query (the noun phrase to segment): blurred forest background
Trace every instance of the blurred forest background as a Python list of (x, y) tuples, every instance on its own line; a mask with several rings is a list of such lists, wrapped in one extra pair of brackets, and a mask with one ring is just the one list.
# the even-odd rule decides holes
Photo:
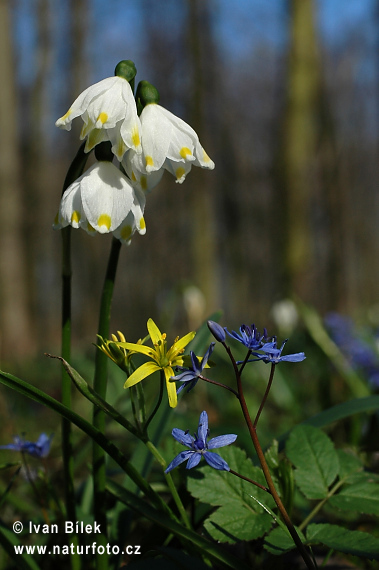
[[(195, 327), (214, 310), (224, 309), (223, 323), (234, 329), (244, 322), (269, 327), (273, 303), (295, 295), (316, 308), (322, 315), (331, 310), (378, 320), (379, 246), (379, 111), (379, 4), (372, 0), (65, 0), (0, 0), (0, 353), (2, 367), (45, 352), (60, 351), (60, 273), (61, 235), (52, 229), (66, 171), (79, 146), (80, 120), (68, 134), (53, 125), (85, 87), (113, 74), (115, 65), (124, 58), (135, 61), (138, 72), (136, 80), (147, 79), (160, 90), (161, 104), (192, 125), (217, 168), (212, 172), (194, 168), (181, 186), (168, 173), (148, 197), (145, 214), (147, 235), (134, 237), (131, 246), (122, 249), (116, 285), (112, 330), (122, 330), (130, 341), (145, 335), (147, 318), (152, 316), (161, 328), (176, 335)], [(80, 350), (92, 350), (97, 328), (98, 307), (111, 240), (110, 236), (90, 236), (79, 230), (73, 232), (73, 325), (75, 346)]]

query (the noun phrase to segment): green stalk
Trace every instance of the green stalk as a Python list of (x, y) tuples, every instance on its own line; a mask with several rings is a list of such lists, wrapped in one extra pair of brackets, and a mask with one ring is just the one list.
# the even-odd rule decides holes
[[(256, 426), (263, 406), (260, 407), (256, 418), (254, 424), (251, 419), (244, 395), (242, 383), (241, 373), (233, 356), (229, 347), (223, 341), (223, 344), (233, 365), (234, 370), (237, 382), (237, 387), (241, 409), (243, 414), (256, 452), (262, 468), (269, 490), (273, 498), (293, 540), (308, 570), (315, 570), (315, 566), (308, 552), (302, 542), (283, 504), (274, 485), (268, 465), (258, 438), (256, 431)], [(271, 369), (270, 378), (268, 386), (271, 387), (275, 366), (274, 364)], [(263, 403), (266, 401), (268, 394), (267, 388), (263, 399)]]
[[(106, 472), (105, 454), (102, 448), (94, 441), (93, 448), (93, 471), (94, 493), (94, 520), (100, 525), (101, 535), (98, 537), (99, 543), (106, 547), (107, 541), (107, 527), (106, 504), (105, 496)], [(102, 294), (100, 309), (98, 329), (98, 335), (104, 338), (108, 338), (109, 334), (111, 307), (119, 255), (121, 247), (121, 242), (115, 238), (113, 238)], [(97, 349), (95, 360), (94, 390), (99, 396), (105, 400), (107, 388), (107, 373), (108, 357), (101, 351)], [(105, 430), (105, 413), (96, 406), (93, 407), (93, 426), (103, 434)], [(106, 556), (97, 555), (97, 570), (105, 570), (108, 566), (108, 560)]]
[[(62, 239), (62, 321), (61, 354), (64, 359), (69, 360), (71, 353), (71, 278), (72, 274), (71, 263), (71, 227), (68, 226), (61, 231)], [(74, 479), (74, 462), (72, 446), (72, 442), (71, 423), (66, 419), (62, 418), (61, 430), (62, 432), (62, 451), (64, 478), (66, 512), (67, 520), (76, 521), (76, 509)], [(62, 194), (83, 172), (88, 156), (84, 151), (85, 142), (80, 147), (68, 170), (64, 183)], [(62, 367), (61, 390), (61, 401), (66, 407), (71, 408), (71, 380)], [(73, 570), (79, 570), (81, 566), (80, 556), (76, 554), (71, 557), (71, 566)], [(71, 535), (70, 538), (75, 550), (78, 543), (78, 539), (77, 535)]]

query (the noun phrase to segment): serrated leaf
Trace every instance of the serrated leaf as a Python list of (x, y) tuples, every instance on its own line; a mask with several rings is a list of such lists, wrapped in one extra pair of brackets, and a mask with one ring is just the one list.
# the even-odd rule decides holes
[(352, 531), (335, 525), (327, 524), (310, 524), (307, 528), (307, 540), (312, 543), (321, 543), (328, 547), (338, 551), (354, 555), (371, 559), (379, 560), (379, 539), (367, 533), (359, 531)]
[[(277, 527), (271, 531), (269, 535), (265, 538), (264, 545), (265, 550), (275, 555), (280, 555), (285, 553), (296, 548), (296, 546), (292, 538), (288, 532), (279, 527)], [(299, 536), (301, 541), (305, 543), (305, 538), (303, 534), (299, 529), (295, 527)]]
[[(215, 540), (234, 543), (238, 540), (252, 540), (261, 536), (270, 529), (273, 519), (259, 503), (269, 507), (270, 509), (275, 508), (275, 503), (270, 494), (228, 472), (216, 471), (205, 464), (189, 475), (188, 480), (188, 489), (191, 494), (203, 502), (221, 507), (211, 515), (204, 524), (205, 528)], [(253, 466), (243, 450), (235, 446), (222, 449), (222, 455), (231, 469), (263, 485), (266, 485), (262, 470)]]
[[(263, 510), (252, 497), (256, 497), (261, 503), (266, 504), (271, 508), (275, 508), (275, 503), (270, 494), (226, 471), (220, 471), (213, 469), (204, 463), (203, 465), (189, 472), (187, 486), (190, 493), (201, 501), (215, 506), (228, 505), (233, 505), (237, 506), (245, 503), (255, 512), (263, 512)], [(236, 446), (222, 448), (219, 453), (227, 462), (231, 470), (235, 471), (242, 475), (246, 476), (262, 485), (266, 485), (265, 479), (261, 469), (253, 466), (252, 462), (246, 456), (245, 452)]]
[(345, 511), (353, 511), (366, 514), (379, 515), (379, 484), (365, 482), (344, 487), (340, 493), (330, 498), (329, 504), (331, 505)]
[(270, 528), (273, 523), (273, 519), (266, 513), (254, 513), (242, 504), (237, 507), (229, 505), (218, 508), (206, 521), (204, 526), (211, 536), (216, 540), (222, 542), (234, 543), (241, 540), (248, 541), (256, 539), (264, 535)]
[(361, 460), (356, 456), (346, 451), (340, 449), (336, 451), (339, 461), (339, 478), (344, 479), (358, 472), (363, 470), (363, 465)]
[(296, 468), (295, 473), (295, 479), (301, 491), (309, 499), (322, 499), (326, 497), (328, 493), (328, 488), (338, 475), (339, 469), (339, 465), (338, 456), (329, 437), (322, 431), (311, 426), (304, 425), (300, 425), (292, 430), (286, 444), (286, 454)]

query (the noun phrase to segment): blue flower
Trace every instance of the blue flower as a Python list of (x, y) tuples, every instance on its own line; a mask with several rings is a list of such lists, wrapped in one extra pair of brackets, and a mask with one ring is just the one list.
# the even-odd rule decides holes
[(37, 458), (43, 458), (47, 456), (50, 450), (51, 441), (54, 435), (48, 436), (44, 433), (42, 433), (36, 442), (30, 442), (23, 439), (18, 436), (14, 436), (14, 443), (0, 446), (0, 449), (8, 449), (25, 453)]
[(233, 330), (230, 334), (226, 327), (225, 329), (228, 335), (236, 340), (241, 343), (250, 350), (259, 350), (265, 341), (269, 340), (266, 328), (262, 336), (259, 332), (258, 332), (254, 324), (250, 327), (243, 324), (240, 328), (240, 334)]
[(280, 348), (277, 348), (277, 343), (276, 338), (274, 341), (267, 343), (263, 344), (259, 350), (265, 354), (255, 353), (254, 351), (253, 355), (257, 358), (248, 361), (251, 362), (261, 360), (266, 363), (276, 364), (280, 362), (301, 362), (306, 358), (304, 352), (302, 352), (284, 356), (281, 356), (282, 351), (288, 339), (285, 340)]
[(236, 439), (237, 435), (231, 434), (220, 436), (213, 438), (207, 443), (207, 438), (209, 434), (208, 425), (208, 417), (206, 411), (203, 411), (200, 416), (197, 434), (193, 437), (182, 430), (175, 427), (172, 431), (172, 435), (176, 440), (190, 449), (182, 452), (174, 458), (165, 471), (166, 474), (184, 462), (188, 460), (186, 468), (191, 469), (198, 465), (203, 456), (209, 466), (215, 469), (220, 470), (230, 471), (228, 464), (217, 454), (209, 451), (209, 449), (219, 448), (233, 443)]
[(179, 366), (176, 368), (185, 371), (175, 376), (171, 377), (171, 380), (179, 381), (184, 383), (176, 390), (178, 395), (187, 385), (187, 392), (193, 389), (197, 383), (204, 369), (207, 364), (208, 360), (214, 349), (215, 344), (216, 343), (212, 342), (204, 356), (200, 362), (198, 357), (191, 350), (190, 355), (192, 363), (192, 367), (187, 369), (181, 366)]

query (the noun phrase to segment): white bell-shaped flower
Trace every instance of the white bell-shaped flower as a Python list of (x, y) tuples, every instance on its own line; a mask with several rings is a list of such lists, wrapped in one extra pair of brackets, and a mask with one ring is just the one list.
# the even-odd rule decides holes
[(71, 130), (71, 121), (80, 115), (84, 123), (81, 133), (80, 138), (86, 140), (85, 152), (89, 152), (95, 145), (106, 140), (110, 140), (112, 144), (112, 151), (120, 161), (127, 149), (132, 149), (137, 153), (142, 153), (141, 140), (141, 124), (137, 114), (137, 110), (132, 90), (128, 81), (122, 77), (114, 76), (103, 80), (91, 86), (81, 93), (64, 116), (58, 119), (55, 124), (62, 129)]
[(140, 234), (147, 232), (143, 215), (145, 204), (145, 196), (138, 188), (134, 188), (130, 181), (118, 168), (108, 161), (101, 161), (96, 163), (72, 184), (67, 188), (62, 197), (58, 214), (54, 227), (58, 229), (70, 225), (75, 228), (81, 228), (91, 234), (96, 232), (103, 233), (113, 232), (125, 223), (131, 226), (131, 232), (127, 242), (136, 229)]
[(201, 145), (197, 134), (189, 125), (166, 109), (156, 103), (150, 103), (145, 106), (140, 116), (142, 127), (142, 140), (143, 160), (145, 169), (148, 174), (165, 168), (175, 176), (177, 182), (182, 183), (193, 165), (211, 169), (215, 167), (214, 163), (207, 154)]

